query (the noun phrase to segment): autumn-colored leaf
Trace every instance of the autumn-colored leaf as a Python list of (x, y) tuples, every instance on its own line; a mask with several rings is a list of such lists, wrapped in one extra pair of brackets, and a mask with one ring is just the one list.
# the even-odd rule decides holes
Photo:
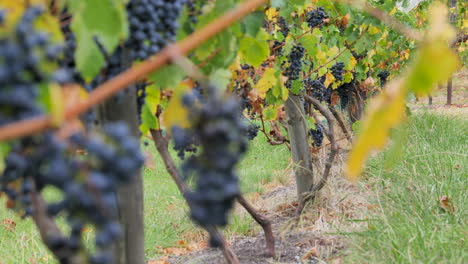
[(11, 232), (15, 230), (16, 226), (16, 222), (12, 219), (7, 218), (2, 221), (2, 224), (1, 224), (4, 229), (6, 229), (6, 230)]
[(334, 78), (333, 74), (329, 73), (326, 74), (326, 79), (324, 83), (325, 87), (327, 87), (332, 83), (335, 81), (335, 76)]
[(310, 249), (302, 258), (302, 260), (307, 260), (312, 258), (313, 257), (317, 258), (319, 255), (319, 253), (316, 247), (314, 247)]
[(277, 79), (275, 75), (276, 72), (274, 68), (267, 68), (265, 72), (262, 77), (257, 83), (255, 87), (258, 91), (258, 96), (262, 99), (266, 98), (266, 93), (277, 83)]
[(443, 209), (444, 211), (450, 213), (448, 214), (453, 214), (455, 210), (455, 208), (451, 200), (448, 196), (441, 196), (439, 199), (439, 207)]
[(170, 130), (174, 126), (178, 126), (184, 128), (189, 127), (188, 113), (187, 109), (183, 106), (182, 102), (182, 98), (185, 92), (189, 90), (189, 86), (181, 84), (175, 90), (172, 96), (167, 109), (163, 113), (163, 118), (164, 126)]

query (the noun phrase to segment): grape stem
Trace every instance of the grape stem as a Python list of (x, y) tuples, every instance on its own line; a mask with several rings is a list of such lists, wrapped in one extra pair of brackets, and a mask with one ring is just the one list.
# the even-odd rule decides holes
[[(93, 107), (105, 101), (118, 92), (127, 88), (132, 84), (137, 82), (149, 74), (159, 69), (171, 61), (170, 51), (174, 47), (168, 46), (159, 53), (141, 63), (134, 66), (129, 69), (99, 86), (89, 94), (87, 100), (77, 104), (65, 110), (65, 121), (72, 120), (81, 114), (84, 113)], [(179, 50), (181, 55), (185, 55), (245, 16), (267, 2), (267, 0), (249, 0), (241, 4), (236, 8), (228, 12), (178, 43), (173, 45)], [(53, 122), (51, 116), (41, 116), (35, 118), (21, 121), (0, 127), (0, 142), (15, 139), (37, 133), (52, 127)]]

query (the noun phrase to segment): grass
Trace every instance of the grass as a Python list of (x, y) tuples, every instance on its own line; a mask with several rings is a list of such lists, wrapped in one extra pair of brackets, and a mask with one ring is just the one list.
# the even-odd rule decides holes
[[(467, 263), (468, 246), (466, 241), (468, 236), (467, 222), (468, 202), (468, 121), (460, 117), (450, 117), (423, 112), (415, 114), (411, 119), (408, 128), (409, 138), (404, 147), (399, 159), (391, 170), (385, 166), (394, 159), (388, 151), (375, 157), (370, 161), (363, 184), (371, 187), (374, 194), (376, 209), (372, 210), (369, 218), (367, 230), (352, 238), (354, 242), (344, 263)], [(445, 195), (450, 201), (445, 206), (439, 201)], [(455, 209), (452, 213), (451, 206)]]
[[(162, 247), (177, 247), (179, 240), (191, 241), (199, 239), (203, 232), (191, 223), (187, 215), (187, 208), (170, 176), (166, 172), (163, 164), (154, 147), (150, 145), (143, 148), (147, 152), (152, 153), (155, 165), (153, 169), (146, 167), (143, 172), (144, 177), (145, 229), (146, 254), (148, 258), (152, 258), (159, 254)], [(0, 212), (0, 264), (46, 263), (54, 263), (51, 256), (40, 240), (34, 225), (30, 219), (22, 220), (16, 215), (3, 207), (4, 199), (0, 198), (1, 207)], [(270, 146), (266, 141), (263, 135), (259, 134), (257, 138), (251, 142), (249, 151), (241, 163), (238, 170), (241, 180), (242, 189), (244, 193), (264, 192), (263, 184), (279, 179), (284, 175), (284, 170), (288, 165), (290, 161), (288, 149), (284, 146)], [(235, 214), (227, 231), (227, 235), (245, 235), (251, 232), (253, 223), (251, 219), (241, 214)], [(13, 220), (16, 224), (15, 231), (9, 231), (2, 225), (2, 221)], [(92, 232), (86, 235), (86, 240), (92, 242)]]

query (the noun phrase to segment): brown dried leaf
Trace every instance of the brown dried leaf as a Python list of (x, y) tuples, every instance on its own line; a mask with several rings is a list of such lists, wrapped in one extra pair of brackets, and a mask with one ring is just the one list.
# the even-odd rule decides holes
[(319, 253), (316, 247), (314, 247), (310, 249), (302, 258), (303, 260), (307, 260), (312, 258), (313, 257), (317, 258), (319, 255)]
[(450, 213), (448, 214), (453, 214), (455, 210), (455, 208), (451, 200), (448, 196), (441, 196), (439, 199), (439, 207), (443, 209), (444, 211)]
[(2, 224), (2, 227), (8, 231), (12, 232), (15, 231), (16, 226), (16, 222), (12, 219), (11, 219), (8, 218), (3, 220), (1, 226)]

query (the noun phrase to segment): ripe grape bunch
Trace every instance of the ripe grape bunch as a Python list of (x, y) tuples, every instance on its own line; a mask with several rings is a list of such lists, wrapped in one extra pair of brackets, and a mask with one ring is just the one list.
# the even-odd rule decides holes
[[(140, 152), (138, 141), (131, 138), (127, 126), (120, 124), (110, 124), (98, 133), (76, 132), (70, 139), (58, 138), (55, 131), (51, 130), (9, 142), (4, 171), (0, 175), (0, 191), (5, 193), (9, 200), (8, 207), (22, 213), (24, 217), (44, 214), (53, 217), (65, 215), (71, 231), (68, 235), (40, 230), (46, 234), (44, 238), (47, 245), (57, 257), (60, 263), (67, 263), (72, 254), (83, 254), (82, 232), (85, 226), (90, 224), (96, 231), (96, 252), (88, 257), (91, 264), (112, 263), (109, 247), (119, 236), (121, 232), (117, 219), (115, 192), (119, 186), (129, 182), (135, 173), (143, 165), (143, 157)], [(29, 7), (25, 11), (11, 34), (0, 38), (0, 124), (3, 125), (31, 118), (45, 113), (40, 103), (39, 89), (47, 89), (50, 83), (61, 83), (69, 80), (63, 77), (70, 75), (63, 68), (50, 73), (44, 69), (51, 69), (60, 53), (61, 49), (50, 43), (47, 34), (38, 31), (34, 28), (35, 22), (42, 12), (41, 8)], [(61, 200), (48, 204), (40, 198), (40, 193), (51, 187), (60, 191)], [(76, 156), (78, 151), (88, 152), (86, 156)], [(46, 212), (41, 211), (45, 205)]]
[(309, 136), (312, 138), (313, 142), (314, 143), (312, 143), (314, 147), (321, 147), (323, 142), (324, 134), (323, 136), (324, 130), (324, 128), (322, 124), (316, 124), (316, 128), (314, 129), (309, 129)]
[(258, 134), (258, 133), (260, 126), (256, 125), (258, 124), (250, 123), (246, 128), (244, 132), (244, 133), (248, 140), (253, 141), (251, 140), (255, 139)]
[[(210, 226), (225, 226), (228, 222), (227, 217), (228, 213), (233, 206), (235, 199), (240, 193), (235, 167), (246, 150), (247, 144), (243, 133), (245, 125), (241, 118), (241, 111), (238, 100), (234, 97), (223, 98), (213, 86), (201, 84), (206, 92), (205, 99), (195, 104), (195, 100), (183, 100), (185, 106), (189, 111), (189, 119), (192, 127), (187, 130), (188, 136), (195, 137), (200, 144), (201, 151), (198, 155), (194, 155), (184, 161), (182, 165), (182, 170), (184, 177), (196, 176), (197, 181), (195, 189), (188, 194), (189, 203), (191, 210), (191, 216), (194, 221), (203, 227)], [(213, 246), (218, 246), (214, 242)]]
[(288, 82), (287, 80), (286, 87), (291, 88), (292, 83), (291, 81), (299, 79), (302, 68), (302, 57), (303, 59), (305, 49), (303, 48), (301, 44), (298, 44), (292, 47), (291, 53), (288, 56), (288, 60), (289, 64), (287, 68), (286, 68), (284, 72), (284, 76), (288, 77)]
[(314, 28), (324, 23), (324, 20), (328, 18), (328, 16), (323, 7), (319, 7), (316, 9), (311, 11), (306, 14), (306, 20), (310, 28)]
[(325, 87), (323, 78), (320, 78), (316, 80), (312, 80), (311, 78), (308, 78), (304, 80), (304, 84), (306, 88), (306, 90), (311, 91), (311, 96), (318, 100), (322, 102), (327, 101), (327, 103), (330, 99), (331, 93), (331, 89)]
[(390, 75), (389, 71), (385, 70), (382, 71), (377, 75), (380, 80), (381, 86), (381, 87), (385, 86), (386, 83), (388, 78)]
[(331, 71), (333, 76), (334, 76), (336, 80), (341, 81), (343, 80), (343, 73), (345, 72), (344, 68), (345, 66), (343, 62), (339, 62), (337, 63), (331, 67)]
[(186, 0), (133, 0), (128, 3), (127, 10), (130, 27), (130, 36), (126, 44), (131, 51), (131, 58), (136, 59), (143, 60), (158, 52), (170, 42), (174, 41), (179, 27), (178, 20)]
[(285, 36), (283, 37), (287, 37), (290, 31), (289, 26), (286, 21), (284, 17), (278, 17), (277, 20), (277, 25), (280, 29), (280, 32)]

